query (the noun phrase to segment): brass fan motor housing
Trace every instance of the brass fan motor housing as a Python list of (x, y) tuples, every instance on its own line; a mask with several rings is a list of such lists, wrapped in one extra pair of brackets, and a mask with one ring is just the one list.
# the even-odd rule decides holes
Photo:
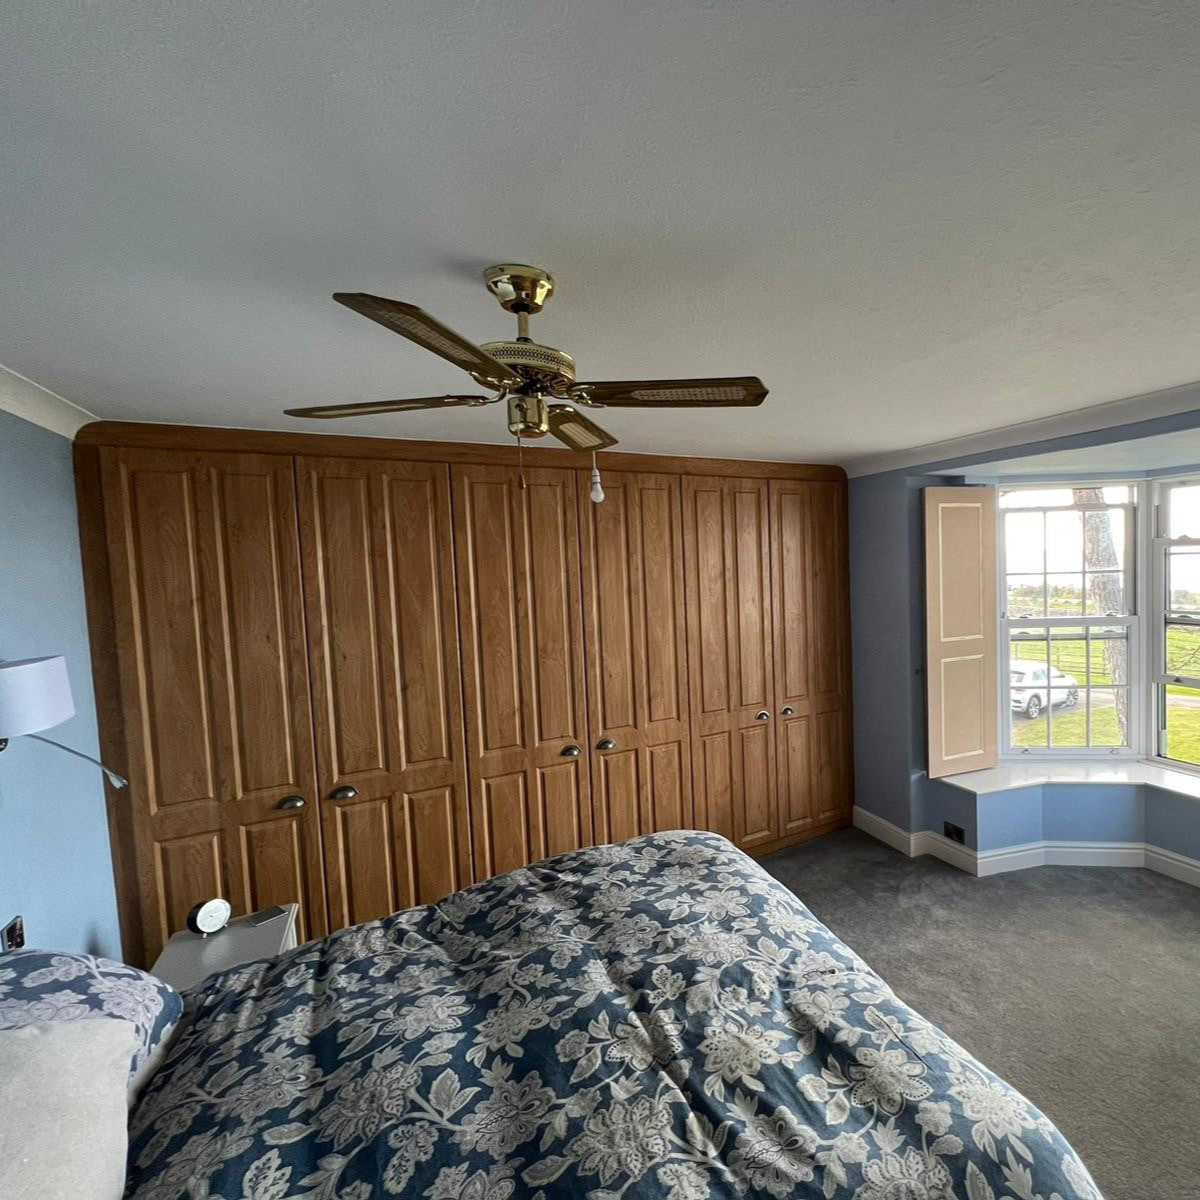
[(526, 438), (537, 438), (545, 435), (549, 428), (549, 409), (544, 396), (537, 394), (524, 394), (516, 393), (508, 396), (507, 401), (509, 431), (515, 436)]
[[(519, 340), (481, 343), (480, 349), (518, 374), (530, 389), (565, 398), (576, 377), (574, 359), (563, 351), (528, 340)], [(479, 383), (486, 382), (475, 377)]]
[(500, 264), (486, 269), (483, 274), (486, 286), (506, 311), (517, 314), (537, 314), (554, 292), (554, 281), (550, 274), (543, 269), (523, 264)]

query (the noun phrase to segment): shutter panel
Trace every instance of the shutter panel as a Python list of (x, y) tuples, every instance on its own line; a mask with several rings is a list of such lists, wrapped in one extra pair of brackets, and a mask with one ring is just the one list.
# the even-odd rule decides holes
[(928, 718), (928, 776), (933, 778), (997, 765), (997, 671), (996, 494), (992, 487), (931, 487), (925, 489), (926, 583)]

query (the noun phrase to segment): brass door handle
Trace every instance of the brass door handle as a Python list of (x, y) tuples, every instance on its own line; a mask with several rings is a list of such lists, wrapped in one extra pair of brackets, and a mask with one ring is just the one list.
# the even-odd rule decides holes
[(582, 752), (580, 746), (573, 744), (568, 744), (560, 751), (560, 755), (564, 757), (576, 757), (580, 756)]
[(303, 808), (306, 803), (305, 799), (301, 796), (297, 795), (289, 795), (282, 798), (277, 806), (281, 810), (295, 810)]
[(756, 713), (755, 718), (756, 720), (763, 721), (768, 720), (770, 716), (769, 711), (764, 709)]
[(357, 789), (352, 786), (347, 785), (336, 788), (331, 794), (331, 799), (336, 800), (349, 800), (355, 798), (358, 794)]
[(617, 748), (617, 742), (613, 739), (609, 737), (605, 737), (596, 743), (596, 749), (602, 751), (609, 751)]
[(794, 715), (794, 707), (790, 706), (784, 706), (781, 711), (781, 715), (787, 717)]

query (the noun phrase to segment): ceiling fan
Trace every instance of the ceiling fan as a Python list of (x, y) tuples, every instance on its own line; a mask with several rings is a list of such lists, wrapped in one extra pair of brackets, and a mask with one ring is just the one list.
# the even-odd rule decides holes
[(333, 299), (465, 370), (481, 386), (495, 395), (456, 395), (287, 409), (287, 415), (305, 418), (337, 418), (426, 409), (485, 405), (507, 400), (508, 430), (519, 438), (535, 438), (549, 434), (576, 451), (592, 452), (615, 445), (618, 441), (576, 408), (634, 407), (657, 408), (758, 406), (768, 391), (757, 377), (706, 378), (681, 380), (576, 382), (574, 360), (564, 351), (532, 341), (529, 335), (529, 317), (539, 312), (554, 292), (554, 279), (543, 269), (519, 264), (502, 264), (486, 269), (483, 282), (505, 310), (517, 316), (518, 330), (516, 340), (472, 343), (414, 305), (364, 293), (334, 293)]

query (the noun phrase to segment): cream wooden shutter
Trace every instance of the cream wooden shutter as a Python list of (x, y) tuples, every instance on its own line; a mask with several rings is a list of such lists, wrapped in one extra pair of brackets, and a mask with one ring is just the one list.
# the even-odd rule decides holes
[(928, 776), (933, 778), (997, 765), (997, 670), (996, 493), (992, 487), (931, 487), (925, 489), (927, 659), (928, 703)]

